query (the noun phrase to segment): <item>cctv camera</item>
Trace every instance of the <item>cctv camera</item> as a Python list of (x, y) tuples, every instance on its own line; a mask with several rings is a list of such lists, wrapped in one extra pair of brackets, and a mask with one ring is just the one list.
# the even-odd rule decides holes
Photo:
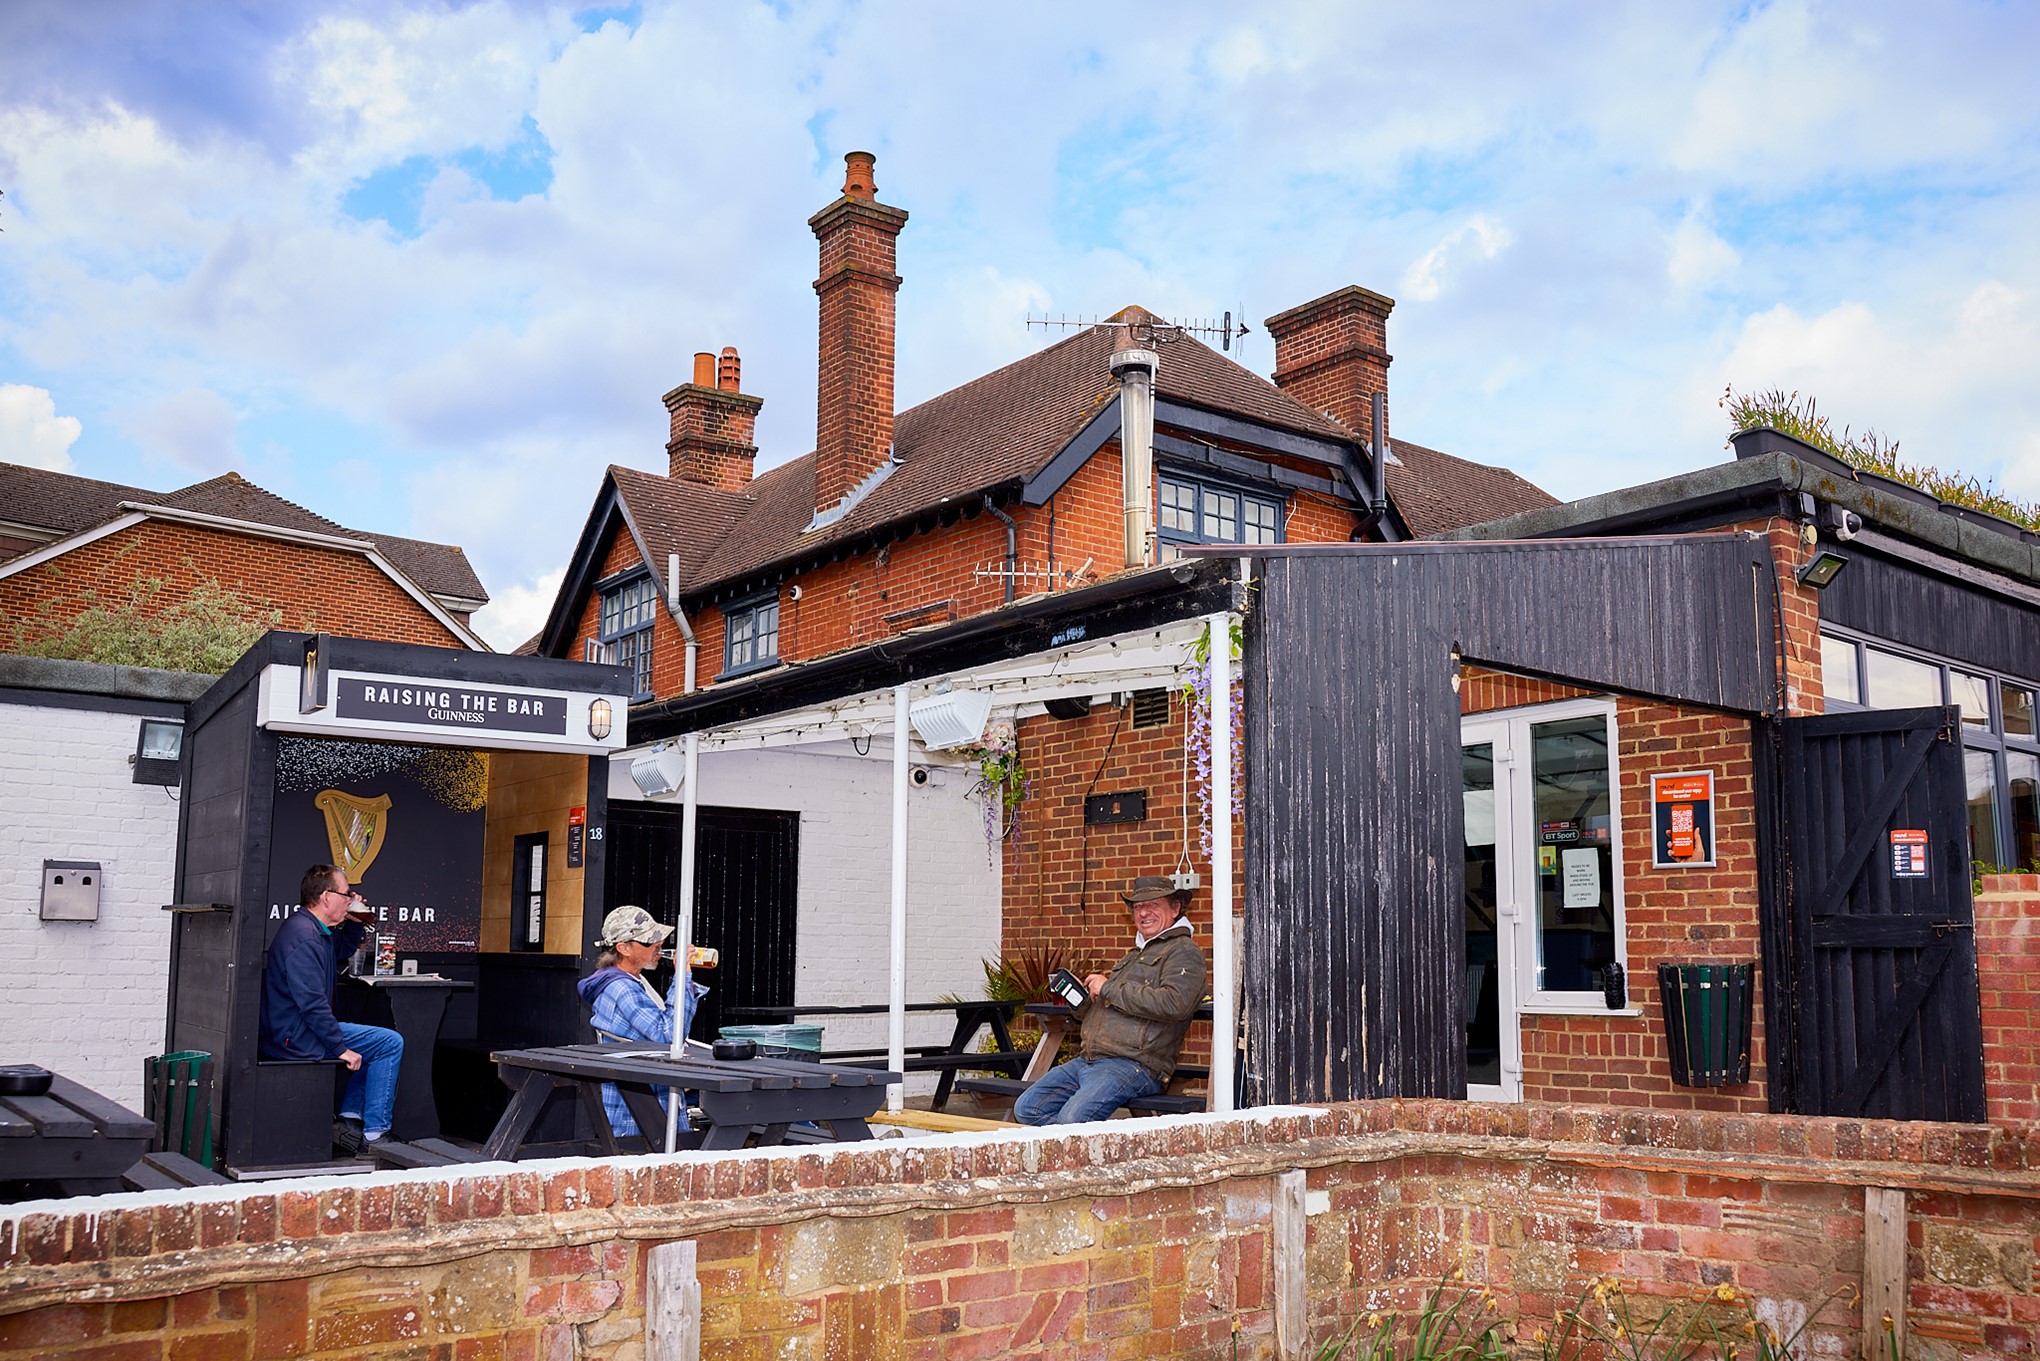
[(1850, 542), (1858, 536), (1862, 527), (1862, 519), (1855, 513), (1835, 506), (1832, 510), (1832, 528), (1837, 541)]
[(915, 787), (924, 787), (930, 784), (932, 779), (932, 773), (926, 766), (915, 766), (911, 770), (909, 779)]

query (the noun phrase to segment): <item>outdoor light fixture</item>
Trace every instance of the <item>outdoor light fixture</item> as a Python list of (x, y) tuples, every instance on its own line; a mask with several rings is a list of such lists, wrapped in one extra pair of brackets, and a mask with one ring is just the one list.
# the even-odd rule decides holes
[(634, 759), (630, 766), (631, 779), (646, 797), (656, 797), (674, 792), (680, 788), (685, 779), (685, 766), (682, 752), (662, 742), (651, 751)]
[(1796, 571), (1795, 577), (1800, 584), (1809, 586), (1817, 590), (1826, 588), (1840, 573), (1850, 559), (1831, 549), (1821, 549)]
[(181, 721), (144, 718), (141, 722), (136, 752), (130, 759), (133, 768), (133, 782), (173, 786), (179, 784), (179, 769), (184, 725)]
[(967, 690), (951, 690), (911, 702), (909, 716), (915, 732), (928, 749), (939, 750), (975, 744), (980, 740), (990, 716), (993, 700), (990, 694)]
[(612, 731), (612, 710), (610, 702), (604, 699), (595, 699), (590, 703), (588, 721), (588, 732), (592, 739), (599, 741), (606, 739)]

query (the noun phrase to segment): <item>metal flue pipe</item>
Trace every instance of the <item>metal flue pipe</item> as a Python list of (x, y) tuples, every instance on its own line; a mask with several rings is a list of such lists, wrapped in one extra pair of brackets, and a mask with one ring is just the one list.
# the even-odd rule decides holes
[(1154, 487), (1153, 454), (1155, 399), (1154, 384), (1160, 358), (1153, 349), (1131, 348), (1115, 352), (1111, 359), (1111, 372), (1120, 385), (1121, 443), (1126, 567), (1146, 566), (1152, 564)]

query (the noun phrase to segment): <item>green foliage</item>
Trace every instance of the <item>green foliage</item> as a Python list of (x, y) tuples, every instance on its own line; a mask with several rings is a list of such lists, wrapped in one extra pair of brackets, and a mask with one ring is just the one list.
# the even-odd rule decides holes
[(9, 648), (22, 655), (222, 675), (264, 632), (282, 625), (282, 610), (251, 605), (210, 577), (201, 581), (181, 600), (167, 596), (169, 585), (161, 576), (132, 580), (124, 597), (103, 600), (96, 590), (80, 592), (86, 607), (74, 616), (59, 618), (54, 601), (45, 601), (35, 617), (15, 622)]
[(1406, 1330), (1399, 1314), (1374, 1312), (1355, 1319), (1345, 1333), (1326, 1342), (1314, 1355), (1314, 1361), (1339, 1361), (1353, 1345), (1353, 1361), (1506, 1361), (1509, 1356), (1499, 1323), (1489, 1319), (1497, 1311), (1491, 1291), (1465, 1282), (1463, 1270), (1439, 1281), (1426, 1297), (1418, 1313)]
[(1042, 946), (1034, 950), (982, 961), (986, 978), (985, 995), (987, 1000), (1020, 1004), (1052, 1000), (1048, 981), (1056, 970), (1068, 966), (1064, 949), (1059, 946)]
[(1828, 417), (1818, 414), (1816, 398), (1774, 388), (1758, 393), (1739, 393), (1730, 385), (1718, 403), (1728, 414), (1735, 433), (1768, 426), (1806, 442), (1854, 467), (1916, 487), (1943, 501), (1986, 512), (2031, 529), (2040, 530), (2040, 504), (2023, 502), (2002, 493), (1985, 481), (1957, 473), (1948, 473), (1929, 465), (1908, 464), (1898, 457), (1899, 444), (1871, 430), (1857, 434), (1846, 426), (1837, 435)]

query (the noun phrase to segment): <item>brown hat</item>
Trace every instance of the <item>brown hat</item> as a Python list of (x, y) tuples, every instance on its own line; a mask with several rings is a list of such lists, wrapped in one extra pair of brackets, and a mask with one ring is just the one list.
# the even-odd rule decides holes
[(1133, 879), (1121, 896), (1129, 906), (1143, 902), (1170, 897), (1179, 892), (1171, 878), (1164, 876), (1140, 876)]

